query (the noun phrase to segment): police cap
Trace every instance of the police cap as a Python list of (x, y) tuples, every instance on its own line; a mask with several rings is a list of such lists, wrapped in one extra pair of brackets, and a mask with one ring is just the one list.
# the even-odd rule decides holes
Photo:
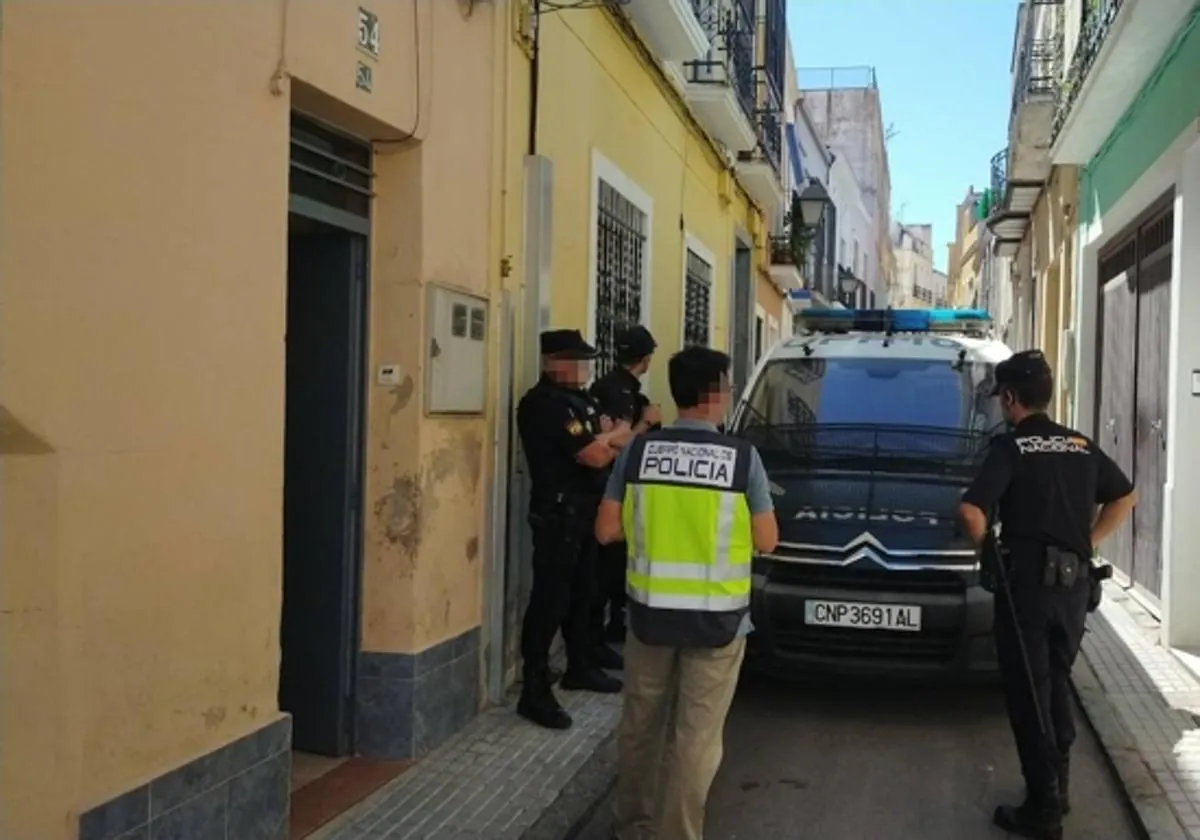
[(1003, 386), (1015, 386), (1034, 381), (1052, 378), (1052, 372), (1041, 350), (1027, 350), (1016, 353), (1007, 359), (997, 364), (994, 371), (995, 384), (992, 392), (993, 396), (998, 395)]
[(656, 342), (649, 330), (642, 325), (635, 325), (618, 333), (615, 338), (616, 358), (621, 361), (632, 362), (640, 360), (654, 352), (657, 346)]
[(579, 330), (561, 329), (545, 331), (540, 334), (540, 351), (543, 356), (553, 356), (557, 358), (571, 360), (588, 360), (596, 358), (599, 354), (596, 348), (586, 342), (582, 336)]

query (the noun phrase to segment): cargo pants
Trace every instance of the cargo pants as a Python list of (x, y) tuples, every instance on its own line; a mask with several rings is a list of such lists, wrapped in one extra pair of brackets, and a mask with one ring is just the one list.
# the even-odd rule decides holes
[(618, 758), (618, 783), (614, 811), (616, 840), (702, 840), (707, 798), (722, 759), (724, 726), (734, 695), (745, 650), (744, 636), (722, 648), (682, 648), (645, 645), (630, 631), (626, 640), (624, 706), (617, 734)]

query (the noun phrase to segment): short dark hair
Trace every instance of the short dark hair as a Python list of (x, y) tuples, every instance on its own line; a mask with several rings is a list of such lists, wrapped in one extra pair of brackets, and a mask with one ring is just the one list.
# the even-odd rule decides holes
[(1053, 397), (1054, 384), (1052, 376), (1046, 375), (1033, 377), (1016, 383), (1003, 384), (1000, 390), (1010, 392), (1017, 403), (1027, 409), (1035, 411), (1043, 411), (1048, 407)]
[(668, 375), (671, 394), (676, 406), (681, 409), (694, 408), (700, 406), (706, 396), (720, 391), (722, 376), (727, 376), (731, 365), (730, 357), (721, 351), (701, 346), (690, 346), (674, 354), (668, 362)]

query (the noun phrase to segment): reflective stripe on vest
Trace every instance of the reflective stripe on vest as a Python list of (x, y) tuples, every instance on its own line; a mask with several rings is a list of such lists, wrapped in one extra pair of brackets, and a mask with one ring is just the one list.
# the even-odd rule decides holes
[(628, 543), (627, 592), (634, 600), (649, 607), (724, 612), (745, 608), (750, 601), (752, 545), (749, 508), (744, 493), (701, 486), (652, 483), (628, 484), (623, 507), (624, 528)]

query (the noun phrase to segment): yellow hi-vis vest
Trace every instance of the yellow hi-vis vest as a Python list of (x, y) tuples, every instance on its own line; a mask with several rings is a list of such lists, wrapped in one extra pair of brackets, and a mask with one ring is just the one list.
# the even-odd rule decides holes
[[(692, 611), (700, 624), (718, 619), (731, 641), (750, 602), (752, 545), (751, 516), (745, 493), (753, 449), (748, 443), (709, 430), (673, 427), (636, 438), (626, 461), (623, 525), (628, 547), (627, 592), (632, 601), (654, 613), (661, 611)], [(682, 636), (713, 636), (697, 626), (698, 634), (683, 631)], [(691, 643), (687, 637), (669, 642), (682, 645)], [(669, 619), (678, 628), (680, 615)]]

